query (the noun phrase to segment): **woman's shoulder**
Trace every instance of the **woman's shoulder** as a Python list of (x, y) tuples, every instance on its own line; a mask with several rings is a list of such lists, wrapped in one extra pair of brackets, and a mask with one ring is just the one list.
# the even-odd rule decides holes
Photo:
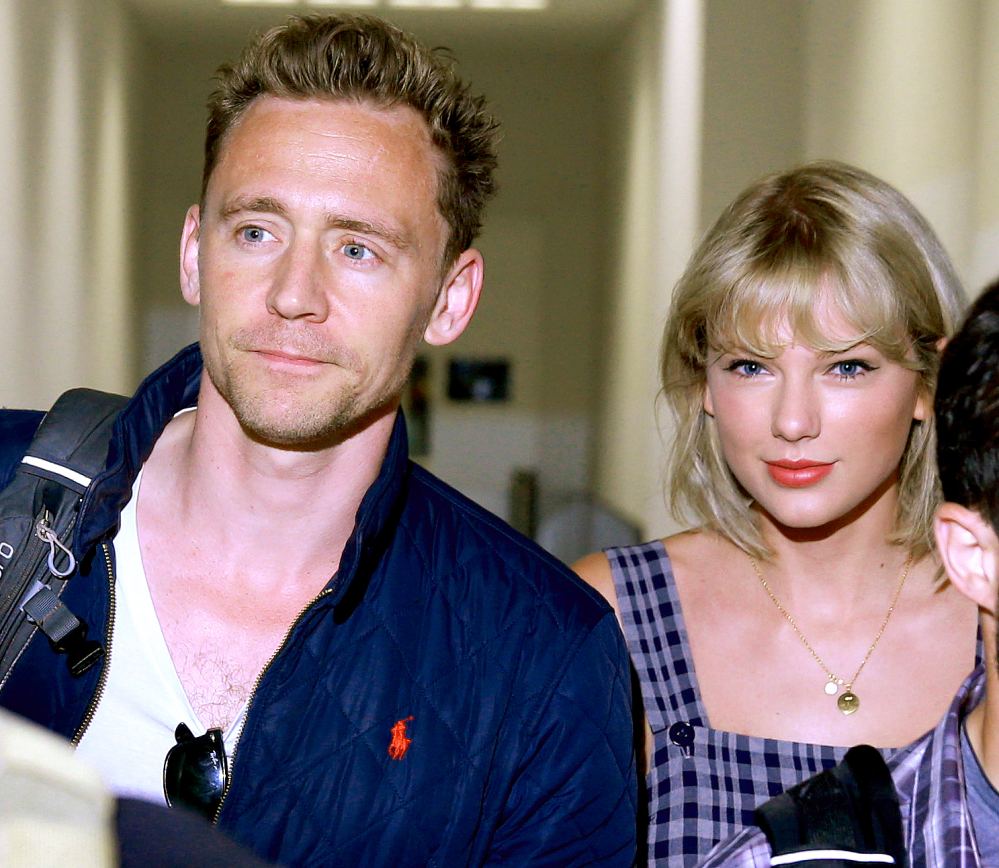
[(732, 557), (733, 551), (736, 547), (728, 540), (715, 531), (707, 528), (697, 528), (672, 535), (663, 539), (662, 543), (674, 571), (686, 574), (705, 571), (716, 572), (720, 564)]
[(710, 610), (717, 606), (731, 583), (724, 580), (747, 566), (746, 554), (733, 543), (715, 530), (702, 528), (673, 535), (663, 540), (676, 593), (683, 603), (684, 610), (695, 610), (703, 601)]
[(586, 582), (605, 597), (619, 615), (620, 611), (614, 563), (619, 570), (630, 564), (645, 565), (645, 569), (654, 569), (660, 572), (675, 572), (677, 562), (683, 564), (686, 572), (688, 565), (701, 564), (718, 545), (712, 532), (696, 529), (634, 545), (590, 553), (572, 564), (572, 569)]
[(668, 566), (668, 558), (663, 549), (663, 540), (653, 540), (648, 542), (595, 552), (586, 555), (573, 563), (571, 567), (580, 577), (603, 596), (612, 607), (620, 622), (621, 609), (614, 572), (620, 570), (620, 566), (613, 566), (634, 561), (638, 563), (665, 562)]

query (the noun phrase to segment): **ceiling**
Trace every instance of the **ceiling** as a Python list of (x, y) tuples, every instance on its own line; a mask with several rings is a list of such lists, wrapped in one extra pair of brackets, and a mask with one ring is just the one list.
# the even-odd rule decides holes
[[(549, 0), (549, 8), (542, 10), (508, 11), (486, 9), (432, 10), (389, 8), (387, 0), (380, 0), (379, 8), (345, 11), (364, 11), (380, 15), (417, 34), (439, 40), (482, 41), (505, 40), (556, 43), (570, 42), (597, 45), (613, 35), (628, 22), (640, 7), (649, 6), (652, 0)], [(333, 11), (338, 8), (334, 2), (324, 6), (309, 5), (300, 0), (292, 5), (229, 6), (218, 0), (125, 0), (147, 33), (160, 37), (190, 41), (205, 39), (244, 41), (249, 33), (280, 20), (293, 13)]]

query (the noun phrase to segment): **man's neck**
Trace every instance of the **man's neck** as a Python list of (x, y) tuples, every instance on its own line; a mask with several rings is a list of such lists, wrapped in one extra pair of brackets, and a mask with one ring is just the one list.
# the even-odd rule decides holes
[(356, 512), (364, 495), (379, 473), (394, 423), (395, 412), (387, 412), (344, 441), (320, 450), (300, 451), (281, 449), (255, 442), (244, 433), (235, 418), (226, 419), (216, 406), (204, 414), (199, 406), (198, 412), (180, 415), (167, 426), (145, 466), (140, 512), (145, 498), (168, 498), (180, 530), (212, 551), (212, 559), (224, 574), (239, 575), (242, 581), (261, 585), (262, 591), (271, 577), (310, 576), (331, 576), (338, 564), (341, 552), (353, 530)]
[(999, 789), (999, 663), (997, 659), (996, 620), (990, 615), (982, 613), (982, 625), (986, 674), (985, 697), (969, 715), (966, 722), (966, 732), (983, 770), (993, 787)]

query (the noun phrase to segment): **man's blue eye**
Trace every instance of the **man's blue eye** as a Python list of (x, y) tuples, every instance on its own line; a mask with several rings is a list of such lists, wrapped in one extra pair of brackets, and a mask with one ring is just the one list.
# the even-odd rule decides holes
[(344, 245), (343, 250), (346, 256), (351, 259), (358, 260), (364, 259), (369, 253), (366, 247), (360, 244), (352, 243)]
[(253, 243), (258, 243), (264, 241), (269, 234), (260, 227), (250, 226), (241, 230), (241, 233), (244, 240)]

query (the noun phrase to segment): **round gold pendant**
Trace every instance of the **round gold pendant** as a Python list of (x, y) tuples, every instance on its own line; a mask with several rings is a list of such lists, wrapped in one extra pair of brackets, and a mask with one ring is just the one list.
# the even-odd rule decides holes
[(836, 694), (839, 690), (839, 686), (835, 680), (830, 679), (826, 683), (824, 687), (824, 691), (827, 695), (832, 696)]
[(856, 712), (859, 707), (859, 698), (852, 691), (848, 690), (838, 698), (837, 703), (838, 708), (843, 714), (848, 716)]

